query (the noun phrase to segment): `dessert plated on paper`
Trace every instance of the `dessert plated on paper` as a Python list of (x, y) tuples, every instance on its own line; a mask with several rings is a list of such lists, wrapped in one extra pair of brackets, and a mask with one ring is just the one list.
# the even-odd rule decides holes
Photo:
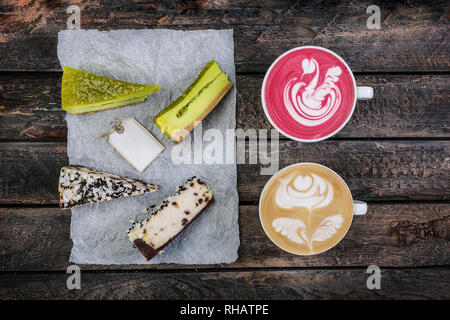
[(89, 113), (140, 103), (145, 101), (150, 94), (160, 90), (160, 86), (152, 86), (132, 83), (105, 77), (79, 70), (66, 66), (64, 69), (61, 88), (61, 93), (62, 109), (70, 113), (76, 114)]
[(179, 187), (177, 191), (171, 196), (164, 200), (160, 206), (149, 213), (149, 217), (143, 221), (134, 223), (132, 227), (127, 232), (129, 240), (133, 243), (133, 246), (137, 247), (147, 260), (150, 260), (163, 250), (165, 246), (186, 229), (193, 220), (198, 217), (203, 210), (211, 201), (213, 196), (212, 192), (203, 181), (195, 176), (187, 181), (184, 185)]
[[(159, 185), (158, 193), (146, 193), (141, 196), (115, 199), (97, 204), (72, 207), (72, 226), (70, 235), (73, 241), (70, 262), (82, 264), (157, 264), (161, 263), (194, 264), (232, 263), (237, 258), (239, 245), (237, 175), (235, 163), (223, 164), (189, 163), (174, 155), (177, 149), (184, 148), (197, 137), (190, 131), (199, 119), (198, 131), (211, 129), (226, 134), (226, 130), (235, 128), (236, 92), (233, 30), (191, 30), (145, 29), (137, 30), (64, 30), (58, 33), (58, 56), (62, 69), (67, 66), (98, 75), (142, 85), (161, 86), (160, 90), (149, 95), (143, 103), (128, 107), (116, 107), (116, 102), (130, 103), (122, 94), (112, 96), (113, 103), (104, 111), (96, 110), (99, 103), (103, 108), (103, 101), (94, 101), (94, 109), (84, 109), (84, 104), (75, 102), (73, 108), (68, 108), (66, 116), (68, 136), (67, 141), (68, 164), (81, 165), (121, 176), (139, 179), (145, 182)], [(148, 261), (130, 241), (127, 233), (131, 220), (139, 221), (145, 217), (143, 210), (154, 203), (158, 208), (161, 201), (172, 194), (192, 176), (200, 177), (214, 193), (214, 200), (203, 209), (205, 213), (191, 224), (164, 249), (164, 254), (160, 254)], [(103, 93), (110, 93), (107, 86), (82, 86), (75, 83), (74, 90), (82, 89), (90, 96), (96, 98), (99, 90)], [(180, 216), (180, 225), (198, 215), (196, 211), (209, 202), (203, 199), (193, 210), (193, 215)], [(196, 139), (206, 147), (221, 142)], [(135, 92), (137, 101), (144, 97), (139, 92)], [(110, 80), (100, 78), (106, 85)], [(154, 122), (159, 113), (158, 122), (160, 127)], [(191, 150), (191, 155), (197, 154), (197, 150)]]
[(65, 166), (61, 168), (58, 188), (60, 201), (59, 204), (61, 208), (66, 209), (75, 207), (81, 205), (90, 204), (98, 202), (108, 201), (117, 198), (140, 195), (149, 192), (154, 192), (158, 191), (158, 186), (153, 184), (149, 184), (137, 179), (127, 178), (122, 177), (109, 173), (80, 166)]
[(344, 237), (350, 227), (354, 215), (365, 214), (367, 207), (365, 203), (353, 201), (350, 190), (342, 178), (329, 168), (318, 164), (310, 163), (299, 163), (284, 168), (271, 178), (262, 191), (259, 208), (260, 218), (263, 228), (270, 239), (278, 246), (288, 252), (300, 255), (311, 255), (323, 252), (333, 247)]
[(184, 92), (184, 93), (175, 100), (158, 114), (154, 119), (155, 124), (159, 127), (161, 131), (176, 143), (181, 142), (194, 128), (197, 122), (203, 120), (216, 106), (229, 90), (232, 86), (231, 82), (228, 80), (228, 76), (221, 70), (217, 63), (213, 60), (207, 64), (193, 83)]
[[(129, 240), (149, 260), (163, 251), (164, 247), (184, 231), (212, 200), (212, 192), (200, 179), (193, 177), (177, 190), (175, 194), (167, 198), (157, 209), (153, 210), (145, 221), (134, 223), (127, 233)], [(220, 101), (232, 86), (227, 74), (223, 73), (215, 61), (210, 61), (191, 86), (179, 97), (155, 117), (154, 121), (164, 134), (177, 144), (193, 129), (197, 121), (203, 120)], [(144, 101), (149, 94), (159, 90), (159, 86), (154, 87), (129, 83), (123, 81), (106, 78), (65, 66), (62, 87), (62, 106), (64, 110), (74, 114), (94, 112)], [(61, 169), (59, 183), (60, 207), (67, 209), (82, 205), (111, 200), (116, 198), (139, 195), (148, 192), (158, 191), (158, 186), (135, 179), (126, 178), (81, 166), (66, 166)], [(152, 146), (148, 139), (138, 139), (138, 132), (142, 136), (145, 129), (135, 130), (127, 125), (134, 119), (113, 120), (113, 130), (101, 136), (109, 135), (109, 141), (117, 150), (117, 142), (121, 143), (120, 152), (128, 159), (143, 159), (142, 152), (147, 151)], [(159, 149), (152, 153), (152, 161), (164, 148), (160, 145)], [(135, 168), (142, 172), (149, 163), (147, 162)]]

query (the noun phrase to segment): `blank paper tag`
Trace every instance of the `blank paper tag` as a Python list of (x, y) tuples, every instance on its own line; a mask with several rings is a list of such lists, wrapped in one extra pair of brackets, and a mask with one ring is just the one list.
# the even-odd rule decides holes
[(124, 129), (122, 133), (112, 132), (109, 136), (109, 142), (130, 164), (140, 172), (143, 172), (147, 167), (165, 148), (140, 124), (134, 118), (127, 118), (125, 119), (121, 119), (121, 125)]

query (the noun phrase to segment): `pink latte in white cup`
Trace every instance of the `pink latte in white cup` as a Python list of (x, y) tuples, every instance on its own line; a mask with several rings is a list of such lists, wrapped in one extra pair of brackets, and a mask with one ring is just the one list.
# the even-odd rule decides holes
[(272, 125), (282, 134), (294, 140), (305, 142), (313, 142), (326, 139), (334, 135), (344, 127), (351, 117), (356, 104), (356, 100), (365, 100), (373, 98), (373, 87), (357, 87), (352, 71), (343, 59), (333, 52), (325, 48), (313, 46), (304, 46), (287, 51), (275, 60), (267, 71), (263, 82), (261, 96), (263, 108), (266, 116)]

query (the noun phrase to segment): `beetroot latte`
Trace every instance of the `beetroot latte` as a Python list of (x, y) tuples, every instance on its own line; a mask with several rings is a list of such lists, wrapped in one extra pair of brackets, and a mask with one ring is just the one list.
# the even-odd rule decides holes
[(318, 47), (299, 47), (283, 54), (273, 63), (267, 72), (262, 86), (262, 102), (265, 113), (272, 125), (286, 136), (294, 140), (311, 142), (325, 139), (339, 131), (347, 122), (352, 115), (356, 100), (356, 84), (352, 72), (344, 61), (334, 53), (326, 49)]

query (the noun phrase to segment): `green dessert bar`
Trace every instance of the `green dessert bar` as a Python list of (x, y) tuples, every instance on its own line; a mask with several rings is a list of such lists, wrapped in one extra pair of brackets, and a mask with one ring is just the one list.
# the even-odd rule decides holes
[(132, 83), (105, 77), (79, 70), (65, 66), (62, 81), (61, 91), (62, 109), (72, 114), (90, 113), (124, 106), (144, 102), (149, 95), (161, 89), (160, 86), (152, 86)]
[(159, 127), (161, 131), (176, 143), (181, 142), (189, 133), (199, 121), (203, 120), (215, 107), (230, 89), (232, 85), (227, 76), (220, 68), (214, 60), (207, 64), (194, 82), (184, 91), (185, 92), (158, 114), (154, 119), (155, 124)]

